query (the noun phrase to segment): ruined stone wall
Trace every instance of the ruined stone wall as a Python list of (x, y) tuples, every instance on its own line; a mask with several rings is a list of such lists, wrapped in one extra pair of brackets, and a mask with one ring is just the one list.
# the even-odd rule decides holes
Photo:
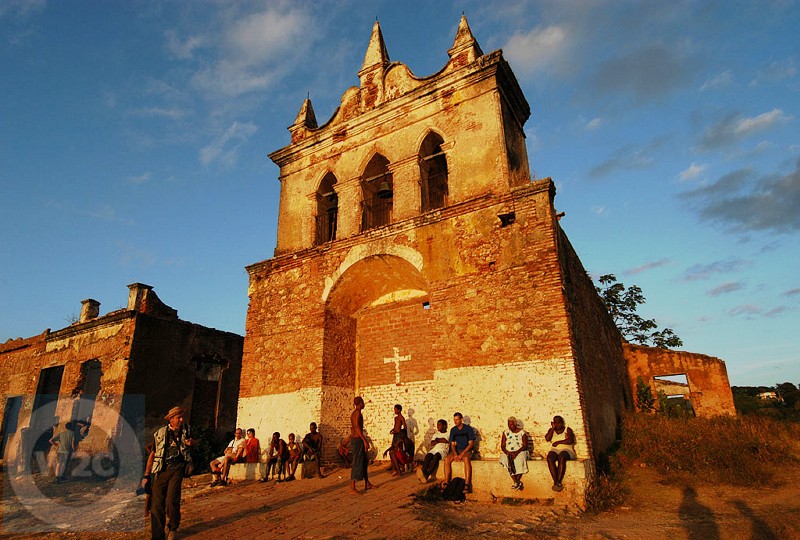
[(622, 412), (631, 406), (631, 398), (626, 381), (626, 366), (622, 348), (622, 337), (598, 295), (593, 282), (587, 274), (566, 235), (562, 231), (559, 236), (559, 247), (563, 270), (564, 290), (568, 300), (570, 325), (574, 344), (574, 354), (577, 367), (583, 413), (590, 431), (593, 443), (592, 454), (596, 458), (614, 444)]
[[(71, 419), (75, 402), (71, 397), (78, 381), (83, 363), (90, 360), (100, 361), (102, 374), (90, 431), (87, 438), (81, 444), (82, 449), (90, 451), (107, 449), (109, 439), (116, 430), (124, 385), (128, 369), (128, 359), (134, 327), (133, 320), (129, 313), (123, 312), (90, 322), (79, 324), (54, 332), (46, 333), (26, 341), (30, 343), (29, 347), (13, 349), (4, 354), (0, 349), (0, 380), (4, 382), (3, 396), (24, 396), (17, 422), (17, 436), (22, 428), (29, 428), (30, 437), (34, 438), (49, 426), (45, 425), (31, 424), (31, 415), (42, 369), (64, 366), (55, 413), (62, 420), (57, 432)], [(16, 439), (8, 445), (7, 449), (15, 453), (21, 441)]]
[(701, 354), (648, 347), (624, 343), (623, 348), (628, 368), (629, 385), (631, 393), (635, 396), (637, 377), (641, 377), (651, 388), (655, 388), (653, 377), (685, 374), (689, 387), (689, 394), (696, 416), (705, 417), (736, 414), (732, 393), (724, 361), (717, 358)]
[(242, 348), (243, 338), (239, 335), (208, 328), (175, 319), (163, 319), (139, 313), (136, 318), (135, 342), (131, 351), (130, 370), (125, 389), (126, 394), (145, 395), (145, 431), (149, 433), (166, 423), (162, 418), (170, 408), (177, 405), (191, 412), (196, 380), (196, 359), (216, 357), (227, 362), (228, 367), (223, 370), (217, 386), (219, 394), (216, 433), (219, 438), (235, 428), (237, 404), (240, 382)]

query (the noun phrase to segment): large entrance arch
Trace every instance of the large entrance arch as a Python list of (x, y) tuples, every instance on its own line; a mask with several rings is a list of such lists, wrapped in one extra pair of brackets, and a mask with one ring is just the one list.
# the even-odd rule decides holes
[[(324, 339), (323, 347), (321, 420), (328, 433), (336, 433), (337, 440), (349, 434), (349, 420), (353, 396), (373, 386), (400, 386), (411, 377), (432, 377), (432, 366), (422, 370), (411, 363), (425, 361), (420, 355), (429, 345), (430, 335), (428, 317), (429, 286), (419, 269), (403, 258), (395, 255), (381, 254), (366, 257), (352, 265), (341, 275), (328, 294), (325, 306)], [(398, 398), (388, 395), (385, 400), (373, 396), (369, 407), (372, 418), (383, 416), (384, 412)]]

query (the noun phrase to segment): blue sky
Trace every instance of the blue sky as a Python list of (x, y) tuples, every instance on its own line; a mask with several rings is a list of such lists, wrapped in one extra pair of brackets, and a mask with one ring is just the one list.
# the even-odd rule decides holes
[(379, 18), (391, 60), (405, 62), (417, 76), (428, 76), (444, 66), (462, 10), (484, 52), (502, 48), (533, 110), (526, 131), (531, 171), (536, 178), (552, 177), (557, 187), (556, 207), (567, 215), (560, 221), (591, 276), (613, 273), (626, 285), (639, 284), (648, 300), (639, 313), (675, 330), (688, 350), (723, 358), (733, 385), (800, 383), (800, 72), (800, 6), (793, 1), (719, 2), (522, 1), (518, 2), (186, 2), (2, 0), (0, 14), (0, 342), (66, 326), (86, 297), (99, 300), (102, 314), (126, 306), (128, 283), (146, 282), (186, 320), (243, 334), (247, 303), (246, 265), (272, 257), (277, 228), (278, 170), (266, 154), (289, 144), (287, 129), (308, 94), (321, 124), (331, 116), (345, 89), (356, 84), (374, 19)]

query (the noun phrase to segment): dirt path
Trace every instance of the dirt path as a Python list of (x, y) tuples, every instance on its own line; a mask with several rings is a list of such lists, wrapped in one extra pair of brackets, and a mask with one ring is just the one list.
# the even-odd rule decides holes
[(688, 482), (684, 479), (666, 479), (650, 469), (636, 469), (629, 472), (625, 484), (629, 494), (624, 506), (598, 515), (579, 514), (535, 506), (479, 505), (467, 503), (464, 507), (423, 505), (420, 511), (442, 531), (454, 530), (453, 538), (473, 538), (489, 536), (512, 536), (530, 538), (656, 539), (662, 538), (699, 540), (732, 539), (800, 539), (800, 468), (789, 468), (777, 473), (773, 484), (765, 486), (737, 487)]
[[(391, 479), (383, 467), (376, 466), (375, 477), (381, 488), (360, 497), (348, 495), (347, 471), (339, 471), (322, 480), (306, 480), (281, 485), (246, 482), (225, 488), (208, 488), (208, 482), (189, 480), (184, 492), (184, 516), (180, 538), (219, 538), (242, 531), (257, 532), (256, 537), (353, 538), (463, 539), (506, 537), (542, 539), (549, 538), (628, 539), (800, 539), (800, 468), (786, 468), (776, 474), (771, 485), (744, 487), (711, 485), (674, 478), (667, 480), (648, 468), (629, 470), (626, 485), (630, 493), (624, 506), (595, 516), (539, 505), (466, 502), (460, 505), (443, 502), (426, 502), (415, 496), (420, 487), (413, 475)], [(120, 532), (53, 532), (3, 492), (2, 538), (148, 539), (141, 513), (141, 503), (126, 493), (116, 493), (95, 485), (95, 491), (84, 494), (85, 500), (73, 494), (50, 493), (77, 514), (83, 522), (96, 522), (100, 530), (115, 529)], [(87, 512), (99, 495), (107, 497), (102, 511)], [(112, 521), (106, 513), (117, 509)]]

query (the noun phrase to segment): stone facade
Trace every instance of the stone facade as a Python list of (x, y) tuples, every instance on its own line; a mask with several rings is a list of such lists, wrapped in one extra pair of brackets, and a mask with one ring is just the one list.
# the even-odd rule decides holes
[(348, 433), (353, 396), (364, 395), (366, 430), (380, 452), (389, 445), (393, 404), (402, 404), (419, 451), (440, 417), (452, 424), (453, 412), (460, 411), (479, 434), (479, 454), (486, 458), (498, 457), (500, 436), (508, 416), (515, 415), (533, 436), (538, 450), (554, 414), (561, 414), (576, 433), (578, 457), (592, 462), (614, 442), (618, 417), (630, 401), (620, 335), (604, 308), (591, 282), (558, 222), (553, 181), (530, 179), (523, 127), (531, 111), (501, 51), (483, 54), (463, 17), (446, 67), (430, 77), (418, 78), (402, 63), (391, 63), (377, 22), (359, 76), (361, 85), (344, 91), (339, 109), (319, 127), (310, 100), (305, 101), (290, 131), (292, 144), (269, 155), (280, 167), (281, 194), (275, 257), (247, 267), (250, 280), (238, 423), (261, 432), (304, 433), (313, 420), (330, 442), (325, 457), (333, 459), (337, 441)]
[(623, 347), (628, 368), (628, 374), (631, 391), (635, 393), (638, 376), (653, 388), (659, 387), (654, 377), (677, 375), (685, 375), (688, 383), (688, 395), (696, 416), (701, 417), (723, 416), (736, 414), (732, 393), (724, 361), (717, 358), (701, 354), (647, 347), (625, 343)]
[(79, 321), (65, 328), (25, 339), (10, 340), (0, 346), (0, 395), (4, 396), (2, 433), (6, 459), (14, 459), (22, 444), (29, 449), (34, 440), (23, 440), (22, 433), (29, 433), (28, 439), (38, 439), (53, 423), (55, 413), (61, 421), (56, 433), (71, 419), (92, 416), (92, 426), (81, 448), (90, 451), (107, 449), (109, 439), (119, 428), (120, 413), (127, 418), (139, 437), (164, 424), (163, 416), (172, 406), (180, 405), (190, 412), (192, 422), (209, 427), (220, 436), (234, 428), (243, 340), (242, 336), (205, 327), (178, 319), (177, 311), (162, 303), (150, 286), (137, 283), (130, 285), (128, 307), (99, 317), (99, 301), (84, 299)]

